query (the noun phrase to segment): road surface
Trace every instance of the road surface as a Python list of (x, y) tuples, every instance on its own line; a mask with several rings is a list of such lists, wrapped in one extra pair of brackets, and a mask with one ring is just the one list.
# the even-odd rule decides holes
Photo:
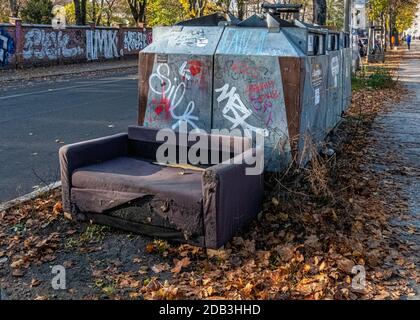
[(34, 189), (59, 180), (59, 173), (58, 150), (62, 145), (125, 131), (128, 125), (136, 124), (137, 114), (137, 76), (135, 71), (126, 71), (110, 76), (103, 76), (103, 78), (89, 79), (78, 78), (52, 82), (41, 82), (31, 86), (10, 89), (0, 91), (0, 203), (34, 191)]

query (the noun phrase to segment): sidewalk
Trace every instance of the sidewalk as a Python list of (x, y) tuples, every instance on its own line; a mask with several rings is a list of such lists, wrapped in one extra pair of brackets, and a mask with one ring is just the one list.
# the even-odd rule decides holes
[[(378, 114), (371, 129), (371, 135), (373, 142), (370, 152), (375, 155), (376, 163), (372, 163), (372, 168), (377, 174), (385, 177), (381, 183), (391, 185), (395, 188), (396, 199), (384, 199), (385, 203), (392, 207), (402, 200), (404, 201), (406, 214), (395, 218), (391, 221), (394, 234), (398, 235), (396, 245), (398, 251), (406, 251), (418, 270), (420, 270), (420, 42), (415, 41), (410, 52), (406, 52), (400, 66), (399, 79), (410, 91), (409, 95), (399, 103), (389, 107), (389, 111)], [(417, 288), (417, 296), (413, 299), (420, 299), (420, 284), (413, 281), (412, 285)], [(416, 255), (408, 254), (407, 248)], [(402, 195), (403, 199), (398, 198)]]
[(22, 69), (17, 69), (1, 70), (0, 75), (0, 87), (3, 85), (7, 85), (11, 82), (32, 80), (49, 78), (88, 73), (101, 72), (105, 72), (111, 70), (136, 69), (138, 64), (138, 59), (130, 59), (128, 60), (119, 60), (95, 62), (61, 65), (55, 65), (51, 66)]

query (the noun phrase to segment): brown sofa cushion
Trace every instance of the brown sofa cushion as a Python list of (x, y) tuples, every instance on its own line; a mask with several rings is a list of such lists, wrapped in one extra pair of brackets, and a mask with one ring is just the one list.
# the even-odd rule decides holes
[(202, 202), (202, 191), (201, 172), (170, 167), (160, 166), (147, 161), (130, 157), (120, 157), (102, 163), (86, 166), (75, 170), (72, 175), (72, 186), (76, 188), (85, 189), (104, 190), (144, 194), (160, 194), (180, 202), (187, 205), (192, 202)]
[(186, 237), (203, 233), (202, 194), (202, 173), (198, 171), (186, 170), (179, 168), (160, 166), (141, 159), (128, 157), (120, 157), (108, 161), (76, 169), (72, 175), (72, 201), (80, 212), (103, 213), (111, 209), (116, 208), (130, 201), (134, 203), (149, 198), (147, 211), (154, 220), (158, 216), (168, 221), (175, 229), (183, 230)]

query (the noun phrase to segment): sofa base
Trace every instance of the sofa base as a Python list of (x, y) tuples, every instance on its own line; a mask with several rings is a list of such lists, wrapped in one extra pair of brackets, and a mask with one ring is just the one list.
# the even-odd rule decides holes
[(199, 237), (195, 239), (186, 240), (182, 232), (172, 229), (156, 226), (139, 223), (134, 222), (111, 216), (103, 214), (91, 213), (84, 213), (85, 218), (91, 222), (116, 228), (131, 232), (137, 234), (148, 236), (153, 238), (157, 238), (180, 243), (186, 243), (197, 246), (204, 246), (204, 241), (203, 237)]

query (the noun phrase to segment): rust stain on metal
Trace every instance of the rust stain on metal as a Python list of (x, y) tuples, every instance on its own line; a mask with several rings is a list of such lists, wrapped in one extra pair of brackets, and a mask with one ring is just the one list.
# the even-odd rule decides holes
[(292, 151), (294, 153), (298, 151), (298, 139), (300, 127), (301, 109), (301, 102), (302, 78), (302, 63), (300, 58), (288, 57), (281, 57), (279, 60), (283, 83), (284, 93), (289, 135)]
[(140, 52), (139, 57), (139, 90), (138, 113), (138, 125), (142, 125), (144, 121), (147, 105), (148, 96), (149, 88), (149, 79), (152, 72), (155, 59), (155, 54), (146, 53)]

